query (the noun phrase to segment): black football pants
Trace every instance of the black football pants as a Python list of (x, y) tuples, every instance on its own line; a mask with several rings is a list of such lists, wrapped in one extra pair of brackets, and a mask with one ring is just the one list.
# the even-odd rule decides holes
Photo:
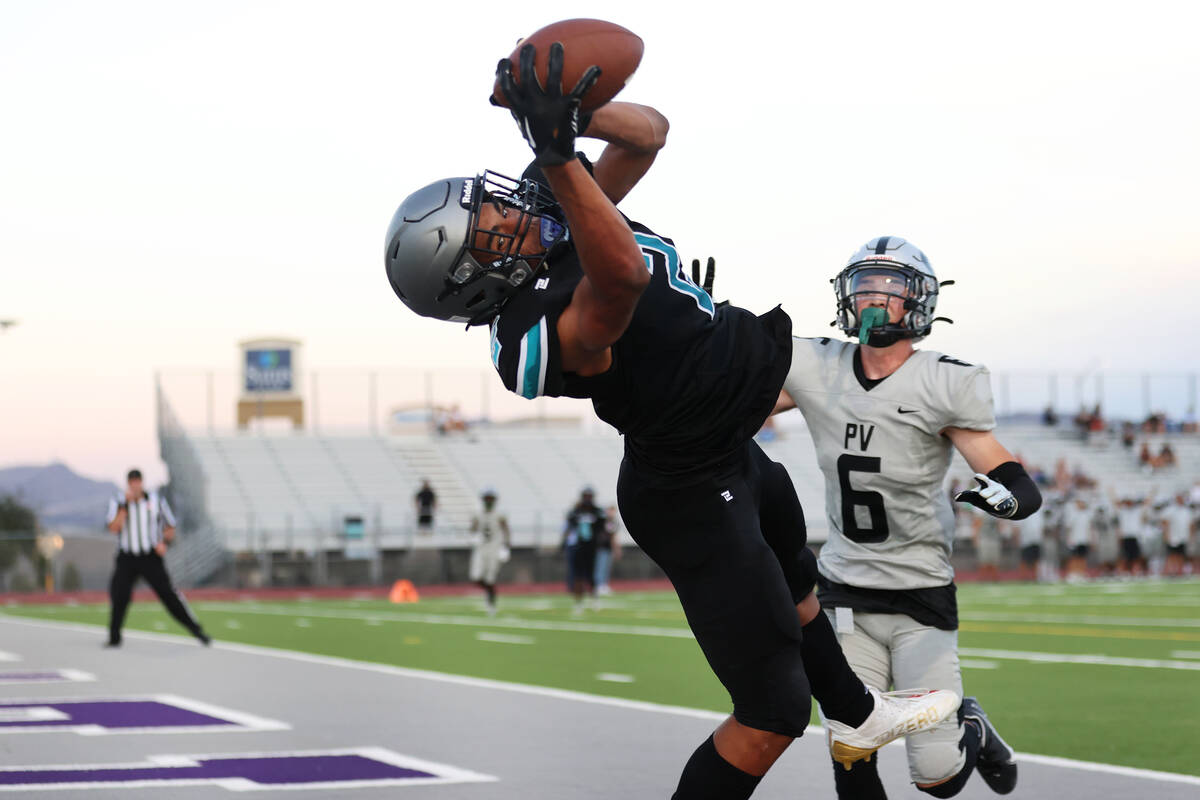
[(156, 554), (138, 555), (120, 552), (117, 557), (114, 571), (110, 584), (110, 597), (111, 605), (109, 631), (109, 642), (116, 643), (121, 642), (121, 631), (134, 586), (138, 577), (143, 577), (172, 616), (195, 636), (200, 637), (203, 629), (192, 615), (189, 609), (174, 589), (162, 558)]
[(801, 735), (808, 723), (811, 706), (810, 689), (802, 658), (802, 630), (795, 603), (811, 589), (816, 576), (811, 560), (802, 558), (806, 540), (803, 516), (791, 482), (783, 468), (768, 459), (758, 446), (750, 442), (742, 455), (716, 476), (685, 487), (655, 485), (638, 474), (627, 461), (622, 464), (617, 493), (622, 518), (637, 545), (664, 570), (675, 588), (689, 624), (712, 669), (732, 697), (735, 719), (750, 727), (794, 737)]

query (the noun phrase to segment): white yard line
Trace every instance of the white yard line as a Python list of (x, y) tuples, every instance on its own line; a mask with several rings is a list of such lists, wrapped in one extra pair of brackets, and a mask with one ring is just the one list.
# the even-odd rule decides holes
[(968, 621), (1037, 622), (1113, 626), (1158, 627), (1193, 627), (1200, 628), (1200, 619), (1190, 618), (1168, 618), (1080, 615), (1050, 614), (1036, 614), (970, 611), (959, 614), (961, 620)]
[(1018, 651), (972, 648), (960, 648), (958, 653), (962, 656), (1008, 660), (1017, 660), (1038, 663), (1083, 664), (1107, 666), (1200, 671), (1200, 661), (1167, 660), (1119, 657), (1094, 654), (1062, 654), (1031, 651)]
[[(652, 713), (663, 713), (715, 721), (726, 719), (727, 713), (595, 695), (579, 692), (398, 667), (251, 645), (215, 642), (213, 646), (218, 649), (265, 657), (278, 658), (305, 663), (344, 668), (486, 689), (519, 693)], [(1049, 756), (1018, 754), (1019, 761), (1143, 779), (1200, 786), (1200, 777), (1182, 774), (1110, 765)], [(11, 624), (60, 630), (71, 630), (94, 636), (105, 628), (101, 625), (27, 620), (0, 614), (0, 624)], [(127, 630), (124, 635), (131, 638), (194, 646), (190, 636), (151, 633)], [(823, 730), (817, 726), (810, 726), (807, 732), (812, 736), (823, 736)]]
[[(311, 608), (304, 608), (303, 617), (354, 620), (369, 620), (374, 619), (385, 622), (400, 622), (447, 625), (508, 628), (519, 629), (645, 636), (692, 639), (693, 635), (688, 628), (672, 628), (657, 626), (636, 626), (599, 623), (539, 620), (529, 620), (504, 616), (493, 618), (459, 615), (423, 614), (404, 612), (379, 612), (346, 610), (340, 611), (323, 611)], [(295, 617), (295, 611), (284, 608), (253, 605), (211, 603), (197, 605), (201, 609), (236, 614), (258, 614)]]
[(534, 637), (506, 634), (483, 632), (478, 632), (474, 635), (476, 640), (506, 644), (527, 645), (533, 645), (536, 641)]

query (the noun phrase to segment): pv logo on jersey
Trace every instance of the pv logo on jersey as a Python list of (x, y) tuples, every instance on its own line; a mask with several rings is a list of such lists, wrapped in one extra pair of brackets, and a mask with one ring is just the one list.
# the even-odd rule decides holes
[(867, 425), (860, 423), (846, 423), (844, 439), (844, 449), (849, 449), (849, 442), (854, 439), (859, 445), (861, 451), (866, 451), (868, 448), (875, 429), (875, 425)]

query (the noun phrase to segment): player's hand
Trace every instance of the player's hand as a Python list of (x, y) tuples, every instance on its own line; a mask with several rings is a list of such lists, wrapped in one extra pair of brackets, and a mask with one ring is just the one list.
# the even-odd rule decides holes
[[(699, 259), (692, 259), (691, 271), (693, 283), (701, 288), (712, 298), (715, 273), (715, 260), (712, 256), (708, 257), (703, 281), (701, 280), (700, 271), (700, 263)], [(715, 307), (718, 308), (728, 305), (728, 300), (715, 302)]]
[(583, 96), (599, 77), (601, 71), (598, 66), (590, 67), (571, 90), (562, 94), (563, 45), (557, 41), (549, 47), (547, 85), (543, 90), (534, 71), (535, 49), (531, 43), (521, 47), (519, 58), (520, 82), (516, 82), (512, 75), (512, 63), (508, 58), (501, 59), (496, 70), (499, 87), (522, 134), (533, 151), (536, 163), (542, 167), (563, 165), (575, 159), (575, 139), (579, 130), (580, 103)]
[(165, 557), (167, 550), (167, 545), (163, 542), (158, 542), (154, 547), (154, 552), (161, 557)]
[(980, 486), (976, 489), (959, 492), (954, 497), (955, 501), (970, 504), (998, 518), (1008, 518), (1016, 513), (1018, 504), (1011, 491), (999, 482), (983, 474), (977, 473), (973, 476)]

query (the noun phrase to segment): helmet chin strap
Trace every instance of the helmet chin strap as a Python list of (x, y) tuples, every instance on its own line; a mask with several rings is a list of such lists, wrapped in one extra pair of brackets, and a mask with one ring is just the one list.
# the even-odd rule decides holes
[(875, 307), (871, 307), (862, 310), (859, 315), (860, 319), (860, 324), (858, 334), (860, 344), (867, 344), (871, 336), (871, 328), (880, 327), (887, 324), (888, 318), (887, 309)]

